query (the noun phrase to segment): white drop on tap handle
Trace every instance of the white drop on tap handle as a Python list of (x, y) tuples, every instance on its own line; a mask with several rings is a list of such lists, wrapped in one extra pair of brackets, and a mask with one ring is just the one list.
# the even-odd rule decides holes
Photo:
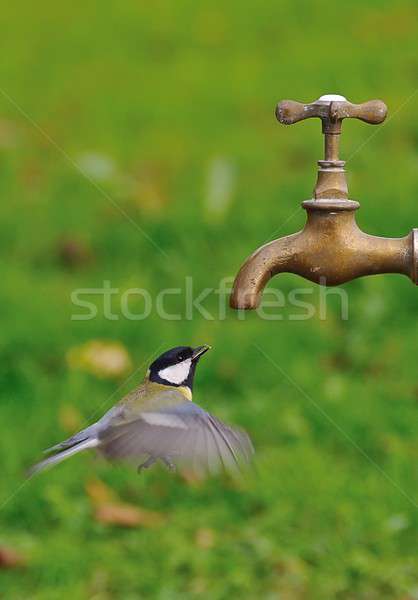
[(347, 101), (347, 100), (344, 96), (336, 94), (327, 94), (322, 96), (316, 101), (319, 102), (324, 102), (343, 101)]

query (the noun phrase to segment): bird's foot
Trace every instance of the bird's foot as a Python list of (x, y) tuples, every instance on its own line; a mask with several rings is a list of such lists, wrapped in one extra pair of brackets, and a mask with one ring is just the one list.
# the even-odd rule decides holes
[(149, 456), (147, 460), (138, 466), (137, 469), (138, 474), (140, 474), (143, 469), (147, 469), (151, 466), (156, 462), (156, 458)]
[(165, 466), (171, 471), (176, 471), (176, 466), (172, 461), (170, 457), (161, 457), (161, 459)]

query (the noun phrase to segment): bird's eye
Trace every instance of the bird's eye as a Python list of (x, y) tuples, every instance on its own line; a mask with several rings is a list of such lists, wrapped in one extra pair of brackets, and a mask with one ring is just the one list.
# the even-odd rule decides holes
[(178, 362), (184, 362), (182, 361), (186, 359), (184, 357), (183, 355), (179, 355), (178, 358)]

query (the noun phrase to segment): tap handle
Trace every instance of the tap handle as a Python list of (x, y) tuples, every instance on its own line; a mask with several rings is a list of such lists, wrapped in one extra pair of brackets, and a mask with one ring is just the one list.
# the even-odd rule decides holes
[(290, 100), (284, 100), (279, 103), (276, 108), (276, 116), (279, 122), (286, 125), (290, 125), (305, 119), (315, 117), (321, 118), (323, 127), (323, 133), (332, 133), (337, 134), (341, 133), (341, 123), (344, 118), (356, 118), (370, 124), (378, 124), (383, 122), (386, 117), (387, 112), (387, 108), (384, 102), (380, 100), (373, 100), (360, 104), (354, 104), (346, 100), (346, 98), (339, 95), (330, 94), (322, 96), (313, 103), (305, 104)]

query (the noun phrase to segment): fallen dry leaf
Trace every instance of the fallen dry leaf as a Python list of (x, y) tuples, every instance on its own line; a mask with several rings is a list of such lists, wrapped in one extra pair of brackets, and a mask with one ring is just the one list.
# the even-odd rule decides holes
[(26, 559), (17, 551), (9, 547), (4, 546), (0, 546), (0, 569), (8, 569), (24, 567), (26, 564)]
[(203, 549), (209, 549), (213, 547), (215, 543), (215, 533), (213, 529), (207, 528), (201, 528), (197, 530), (195, 538), (196, 544), (199, 547)]
[(100, 378), (117, 378), (123, 376), (132, 369), (132, 362), (128, 352), (124, 346), (118, 342), (99, 340), (92, 340), (84, 344), (70, 349), (67, 354), (67, 362), (70, 368), (84, 371), (94, 375)]
[(111, 503), (117, 501), (117, 496), (115, 492), (108, 486), (104, 483), (98, 479), (92, 479), (87, 482), (85, 486), (86, 491), (91, 501), (94, 505), (98, 506)]
[(20, 132), (17, 124), (13, 121), (2, 118), (0, 121), (0, 148), (8, 150), (17, 146), (19, 141), (20, 136)]
[(160, 214), (164, 212), (165, 207), (168, 202), (168, 197), (165, 190), (164, 180), (166, 176), (164, 165), (160, 165), (147, 163), (140, 166), (135, 176), (132, 191), (132, 198), (134, 203), (150, 216)]
[(108, 503), (99, 505), (96, 509), (95, 514), (96, 520), (104, 524), (110, 525), (114, 525), (122, 527), (155, 527), (161, 525), (165, 520), (164, 516), (159, 513), (142, 509), (135, 506), (123, 503)]
[(74, 269), (89, 263), (92, 261), (92, 251), (84, 240), (73, 238), (64, 238), (58, 241), (56, 250), (58, 258), (63, 267), (70, 269)]
[(205, 479), (204, 475), (190, 469), (183, 468), (179, 470), (179, 472), (182, 478), (189, 486), (194, 487), (198, 487), (202, 484)]
[(146, 510), (119, 500), (117, 493), (103, 482), (98, 479), (92, 479), (86, 483), (85, 488), (90, 500), (94, 507), (94, 516), (97, 521), (109, 525), (114, 525), (122, 527), (155, 527), (160, 525), (165, 521), (165, 517), (160, 513), (153, 511)]

